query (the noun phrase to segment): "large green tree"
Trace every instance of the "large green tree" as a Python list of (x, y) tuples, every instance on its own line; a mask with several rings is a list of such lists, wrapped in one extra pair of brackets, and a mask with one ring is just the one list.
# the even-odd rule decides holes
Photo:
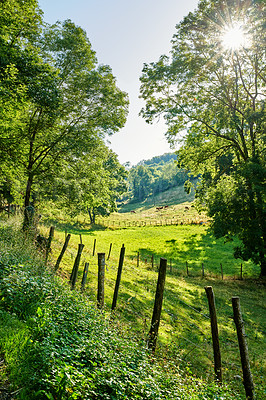
[(197, 192), (199, 200), (205, 205), (212, 219), (212, 226), (216, 237), (237, 235), (241, 241), (241, 245), (235, 249), (235, 256), (246, 260), (251, 259), (261, 267), (261, 275), (266, 276), (265, 177), (265, 2), (257, 0), (201, 0), (195, 12), (189, 14), (176, 28), (176, 32), (173, 38), (171, 57), (163, 56), (155, 63), (143, 67), (141, 93), (146, 102), (146, 106), (141, 113), (148, 123), (163, 115), (168, 126), (167, 136), (170, 142), (180, 141), (181, 147), (178, 154), (180, 164), (196, 174), (201, 174), (202, 178)]
[(117, 155), (105, 145), (103, 141), (95, 138), (91, 149), (88, 153), (84, 152), (75, 157), (68, 155), (64, 159), (65, 168), (60, 168), (56, 174), (45, 181), (39, 186), (38, 190), (43, 193), (40, 198), (52, 200), (57, 206), (63, 209), (72, 216), (76, 216), (80, 214), (89, 214), (91, 224), (95, 224), (97, 215), (105, 216), (117, 210), (116, 201), (127, 189), (126, 179), (127, 173), (126, 169), (118, 162)]
[(53, 164), (60, 161), (62, 155), (67, 152), (81, 152), (86, 151), (90, 148), (91, 138), (113, 133), (124, 125), (127, 112), (127, 95), (117, 88), (114, 77), (109, 66), (102, 65), (97, 68), (97, 60), (84, 31), (69, 20), (47, 28), (40, 42), (40, 47), (46, 60), (46, 64), (55, 70), (41, 74), (39, 84), (33, 86), (31, 94), (34, 100), (26, 117), (27, 121), (24, 138), (25, 142), (25, 166), (28, 179), (25, 200), (25, 208), (29, 202), (31, 188), (34, 177), (45, 174), (53, 168)]
[(131, 170), (130, 175), (130, 180), (132, 188), (133, 196), (134, 200), (138, 201), (142, 201), (146, 198), (151, 194), (151, 189), (153, 181), (153, 176), (150, 170), (150, 169), (145, 166), (141, 165), (137, 166)]

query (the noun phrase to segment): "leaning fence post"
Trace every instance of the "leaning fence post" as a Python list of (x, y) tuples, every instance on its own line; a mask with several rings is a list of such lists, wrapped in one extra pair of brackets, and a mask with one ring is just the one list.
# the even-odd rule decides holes
[(158, 278), (156, 291), (155, 300), (152, 319), (151, 324), (151, 326), (148, 337), (148, 347), (153, 351), (151, 352), (155, 352), (158, 333), (160, 321), (161, 312), (163, 300), (163, 296), (165, 281), (167, 264), (167, 260), (163, 258), (160, 258), (160, 262)]
[(47, 262), (49, 253), (51, 248), (51, 243), (54, 236), (54, 230), (55, 230), (54, 226), (51, 226), (50, 228), (49, 235), (47, 241), (46, 249), (45, 262)]
[(123, 243), (120, 253), (119, 265), (118, 268), (117, 275), (115, 287), (113, 298), (112, 307), (111, 305), (111, 310), (114, 310), (116, 306), (118, 294), (119, 287), (121, 279), (122, 270), (124, 258), (125, 252), (125, 248)]
[(107, 260), (109, 260), (111, 252), (112, 247), (112, 243), (110, 243), (109, 251), (108, 255)]
[(73, 267), (70, 278), (71, 288), (72, 289), (74, 289), (77, 277), (78, 271), (79, 266), (82, 252), (84, 247), (84, 244), (80, 243), (78, 246), (78, 250)]
[(87, 278), (88, 271), (89, 265), (90, 264), (86, 262), (84, 268), (82, 279), (81, 286), (81, 291), (84, 291)]
[(97, 300), (97, 307), (101, 309), (103, 308), (104, 304), (104, 287), (105, 267), (105, 253), (98, 253), (98, 281)]
[(96, 239), (96, 237), (94, 240), (93, 251), (92, 257), (93, 256), (95, 255)]
[(215, 303), (213, 290), (212, 286), (206, 286), (205, 289), (208, 300), (209, 306), (210, 316), (211, 322), (212, 340), (213, 344), (214, 362), (214, 367), (216, 379), (220, 382), (222, 382), (222, 370), (221, 357), (219, 340), (218, 327), (216, 313)]
[(223, 273), (223, 268), (222, 263), (220, 263), (221, 271), (221, 275), (222, 281), (224, 276)]
[(239, 297), (232, 297), (232, 303), (234, 316), (234, 320), (236, 327), (237, 333), (240, 352), (241, 360), (243, 375), (243, 381), (245, 389), (247, 400), (253, 400), (255, 397), (253, 381), (250, 367), (248, 351), (248, 348), (245, 336), (244, 324), (240, 308), (240, 301)]
[(203, 279), (205, 275), (204, 268), (204, 263), (202, 263), (202, 277)]
[(72, 234), (68, 234), (65, 239), (65, 242), (62, 249), (60, 254), (57, 260), (55, 265), (54, 269), (56, 272), (59, 267), (60, 263), (67, 248), (71, 235)]

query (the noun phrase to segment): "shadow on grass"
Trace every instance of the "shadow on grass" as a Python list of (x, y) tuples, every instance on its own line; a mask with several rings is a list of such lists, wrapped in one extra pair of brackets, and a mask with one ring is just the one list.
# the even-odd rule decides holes
[[(169, 273), (169, 268), (167, 273), (158, 343), (158, 353), (189, 369), (198, 376), (203, 376), (212, 380), (214, 375), (213, 368), (213, 355), (208, 303), (204, 288), (206, 286), (213, 286), (217, 311), (224, 376), (225, 382), (232, 382), (233, 376), (242, 374), (236, 333), (233, 321), (233, 313), (231, 303), (232, 296), (239, 295), (241, 300), (243, 318), (250, 349), (251, 366), (257, 390), (261, 391), (265, 386), (264, 378), (265, 364), (263, 350), (265, 346), (266, 333), (264, 327), (264, 318), (265, 306), (263, 300), (265, 293), (264, 287), (259, 281), (245, 280), (241, 281), (229, 279), (225, 280), (216, 279), (212, 276), (206, 277), (184, 277)], [(157, 282), (158, 272), (151, 269), (151, 265), (141, 263), (139, 272), (135, 267), (131, 281), (122, 278), (116, 317), (120, 321), (130, 322), (132, 335), (140, 336), (145, 339), (149, 331)], [(145, 249), (138, 249), (147, 258), (152, 255), (159, 259), (159, 255)], [(237, 391), (244, 394), (242, 382), (234, 382)]]
[(98, 224), (91, 225), (89, 224), (85, 224), (78, 222), (71, 223), (65, 222), (61, 222), (57, 220), (53, 219), (47, 219), (42, 223), (46, 226), (53, 226), (59, 230), (63, 231), (67, 231), (68, 233), (77, 234), (93, 234), (94, 231), (103, 231), (107, 229), (105, 226)]
[(141, 248), (138, 250), (140, 254), (140, 258), (150, 263), (151, 257), (154, 257), (154, 263), (159, 264), (159, 259), (162, 257), (167, 259), (168, 263), (177, 274), (182, 274), (187, 275), (187, 269), (192, 276), (201, 276), (204, 268), (204, 274), (221, 278), (221, 266), (225, 278), (234, 279), (240, 279), (241, 275), (241, 264), (242, 266), (242, 277), (245, 279), (258, 279), (260, 270), (258, 266), (255, 265), (250, 261), (245, 262), (239, 259), (235, 259), (233, 256), (234, 247), (239, 244), (237, 240), (230, 242), (225, 242), (223, 238), (217, 239), (209, 232), (199, 234), (190, 234), (183, 240), (178, 240), (174, 238), (165, 241), (164, 251), (159, 253), (150, 248)]

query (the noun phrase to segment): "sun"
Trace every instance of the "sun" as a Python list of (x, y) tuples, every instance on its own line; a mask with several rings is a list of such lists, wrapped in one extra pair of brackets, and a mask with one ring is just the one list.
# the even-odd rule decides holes
[(221, 42), (224, 49), (229, 50), (238, 50), (242, 47), (245, 47), (247, 44), (247, 36), (245, 32), (241, 23), (237, 23), (229, 27), (225, 28), (221, 36)]

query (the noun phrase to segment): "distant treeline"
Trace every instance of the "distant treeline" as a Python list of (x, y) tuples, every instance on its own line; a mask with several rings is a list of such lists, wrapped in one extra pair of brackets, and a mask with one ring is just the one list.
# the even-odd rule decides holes
[(151, 159), (143, 161), (132, 167), (129, 171), (128, 181), (129, 185), (129, 192), (131, 197), (131, 201), (142, 201), (149, 196), (156, 195), (166, 191), (171, 188), (182, 185), (189, 179), (188, 174), (185, 170), (178, 168), (177, 161), (177, 157), (175, 153), (165, 153), (164, 155), (156, 156)]

